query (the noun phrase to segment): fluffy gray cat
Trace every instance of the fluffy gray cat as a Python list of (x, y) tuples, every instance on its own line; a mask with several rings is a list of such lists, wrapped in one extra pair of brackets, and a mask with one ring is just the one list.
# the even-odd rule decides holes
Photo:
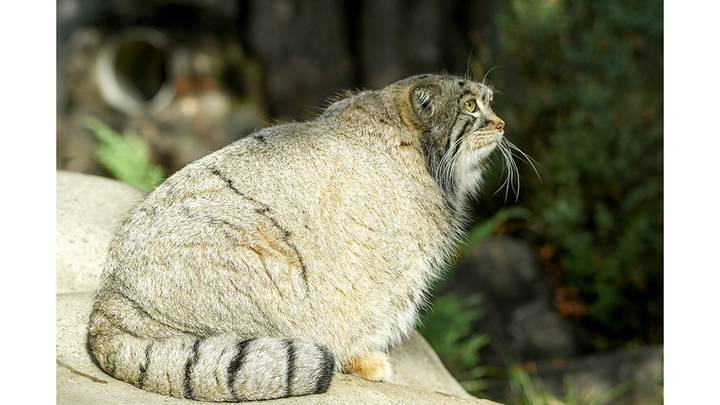
[(266, 399), (326, 392), (334, 373), (342, 371), (373, 381), (389, 380), (392, 372), (386, 351), (412, 331), (430, 283), (435, 280), (463, 230), (465, 202), (477, 189), (491, 152), (497, 148), (509, 153), (503, 137), (505, 123), (491, 111), (492, 90), (481, 83), (453, 76), (423, 75), (408, 78), (376, 91), (364, 91), (335, 102), (313, 121), (274, 126), (260, 131), (188, 165), (164, 182), (130, 213), (111, 244), (89, 326), (89, 347), (100, 367), (114, 377), (150, 391), (198, 400), (227, 401)]

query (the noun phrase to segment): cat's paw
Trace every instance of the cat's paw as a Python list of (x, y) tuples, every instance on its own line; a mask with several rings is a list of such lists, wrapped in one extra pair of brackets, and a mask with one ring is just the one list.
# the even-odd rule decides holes
[(345, 372), (359, 377), (371, 381), (381, 382), (390, 380), (392, 376), (392, 367), (387, 354), (380, 352), (368, 352), (355, 356), (343, 364), (343, 368)]

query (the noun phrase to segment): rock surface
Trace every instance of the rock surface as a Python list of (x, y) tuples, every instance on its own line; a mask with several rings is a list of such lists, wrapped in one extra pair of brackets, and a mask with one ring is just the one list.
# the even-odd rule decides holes
[[(107, 375), (94, 364), (86, 348), (86, 327), (94, 293), (107, 246), (114, 230), (124, 214), (143, 196), (140, 192), (119, 182), (98, 177), (58, 171), (57, 176), (57, 265), (58, 283), (56, 332), (57, 336), (57, 404), (189, 404), (198, 402), (164, 396), (144, 391)], [(470, 396), (448, 372), (426, 341), (419, 334), (414, 334), (410, 339), (390, 354), (395, 373), (392, 383), (373, 383), (348, 375), (336, 375), (328, 392), (320, 395), (273, 400), (266, 403), (291, 404), (332, 404), (341, 403), (364, 404), (494, 404)]]
[(97, 287), (106, 251), (115, 229), (123, 217), (144, 196), (141, 192), (125, 184), (102, 177), (58, 170), (56, 178), (56, 270), (57, 292), (62, 293), (85, 291), (94, 291)]

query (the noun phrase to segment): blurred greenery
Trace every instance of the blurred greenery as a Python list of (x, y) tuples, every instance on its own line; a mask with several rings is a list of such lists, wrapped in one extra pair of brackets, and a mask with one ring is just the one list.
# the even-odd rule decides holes
[(629, 384), (620, 384), (608, 390), (597, 389), (593, 389), (581, 391), (577, 386), (566, 381), (563, 396), (559, 398), (533, 379), (529, 373), (519, 366), (512, 366), (509, 370), (509, 378), (512, 395), (509, 403), (516, 405), (601, 405), (610, 404), (629, 390)]
[(474, 322), (482, 315), (479, 296), (475, 295), (463, 297), (453, 294), (447, 294), (436, 298), (433, 303), (432, 310), (424, 314), (420, 323), (418, 330), (427, 340), (453, 375), (457, 376), (460, 382), (467, 391), (477, 393), (481, 392), (484, 387), (483, 379), (484, 375), (483, 368), (479, 366), (480, 362), (480, 349), (489, 343), (489, 336), (473, 333)]
[(90, 118), (85, 125), (92, 131), (99, 143), (97, 158), (103, 167), (112, 176), (117, 179), (146, 192), (151, 191), (164, 180), (165, 173), (163, 168), (151, 162), (151, 153), (148, 143), (142, 138), (134, 133), (119, 134), (96, 118)]
[(511, 207), (501, 209), (488, 219), (480, 222), (471, 228), (469, 232), (466, 240), (459, 248), (460, 252), (459, 257), (461, 257), (468, 253), (468, 251), (479, 244), (484, 239), (490, 236), (494, 233), (496, 228), (511, 219), (526, 219), (529, 215), (529, 211), (521, 207)]
[[(512, 0), (499, 9), (498, 54), (480, 51), (470, 65), (473, 76), (479, 77), (499, 63), (503, 65), (492, 73), (492, 83), (503, 91), (496, 96), (499, 113), (507, 120), (510, 138), (539, 161), (542, 182), (533, 176), (531, 167), (525, 167), (520, 207), (503, 208), (504, 202), (484, 200), (477, 211), (478, 217), (492, 219), (480, 221), (471, 231), (466, 244), (459, 249), (460, 257), (513, 218), (526, 221), (518, 236), (534, 243), (556, 284), (556, 307), (566, 316), (578, 319), (592, 335), (595, 348), (599, 350), (642, 343), (662, 343), (662, 2), (612, 1), (586, 3), (539, 0)], [(471, 393), (482, 396), (484, 371), (477, 351), (489, 343), (486, 335), (473, 335), (470, 324), (483, 313), (478, 298), (441, 295), (434, 300), (433, 310), (425, 315), (420, 330), (449, 368)], [(507, 377), (511, 387), (510, 404), (606, 404), (627, 391), (627, 386), (618, 386), (607, 392), (579, 392), (576, 386), (567, 385), (561, 399), (544, 389), (519, 366), (509, 366)]]
[[(632, 1), (573, 2), (560, 0), (514, 0), (503, 4), (498, 17), (498, 49), (495, 55), (476, 57), (471, 66), (474, 77), (480, 77), (497, 63), (503, 64), (491, 74), (492, 83), (502, 91), (496, 98), (498, 112), (508, 123), (508, 136), (539, 161), (543, 183), (534, 179), (526, 166), (520, 203), (531, 212), (522, 239), (533, 241), (557, 285), (556, 305), (563, 315), (578, 319), (593, 335), (596, 349), (607, 349), (634, 343), (662, 342), (663, 124), (662, 48), (663, 20), (662, 0)], [(479, 209), (481, 215), (496, 211), (500, 203), (492, 202)]]
[[(462, 296), (453, 293), (443, 292), (446, 280), (451, 279), (454, 269), (450, 265), (445, 272), (445, 278), (434, 286), (433, 291), (442, 291), (433, 301), (432, 307), (422, 315), (418, 330), (434, 349), (450, 372), (458, 379), (465, 389), (476, 395), (480, 395), (485, 387), (486, 368), (481, 366), (480, 350), (491, 342), (487, 335), (475, 333), (475, 322), (483, 316), (481, 297), (477, 295)], [(509, 220), (521, 218), (525, 218), (528, 214), (527, 210), (519, 207), (509, 207), (501, 210), (488, 219), (477, 224), (471, 229), (465, 242), (458, 247), (456, 261), (460, 260), (473, 247), (495, 233), (497, 228)]]

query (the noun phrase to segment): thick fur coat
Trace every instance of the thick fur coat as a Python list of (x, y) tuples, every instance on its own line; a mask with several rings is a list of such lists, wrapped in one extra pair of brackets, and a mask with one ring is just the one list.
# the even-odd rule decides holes
[(461, 233), (464, 200), (477, 186), (487, 157), (502, 137), (504, 123), (489, 109), (490, 90), (482, 84), (456, 77), (425, 75), (406, 79), (378, 91), (365, 91), (334, 102), (313, 121), (273, 126), (246, 137), (191, 164), (170, 177), (130, 213), (111, 244), (89, 327), (89, 348), (100, 366), (109, 374), (147, 390), (180, 397), (216, 401), (264, 399), (326, 392), (335, 372), (346, 371), (371, 380), (387, 380), (392, 376), (386, 352), (412, 330), (426, 293)]

